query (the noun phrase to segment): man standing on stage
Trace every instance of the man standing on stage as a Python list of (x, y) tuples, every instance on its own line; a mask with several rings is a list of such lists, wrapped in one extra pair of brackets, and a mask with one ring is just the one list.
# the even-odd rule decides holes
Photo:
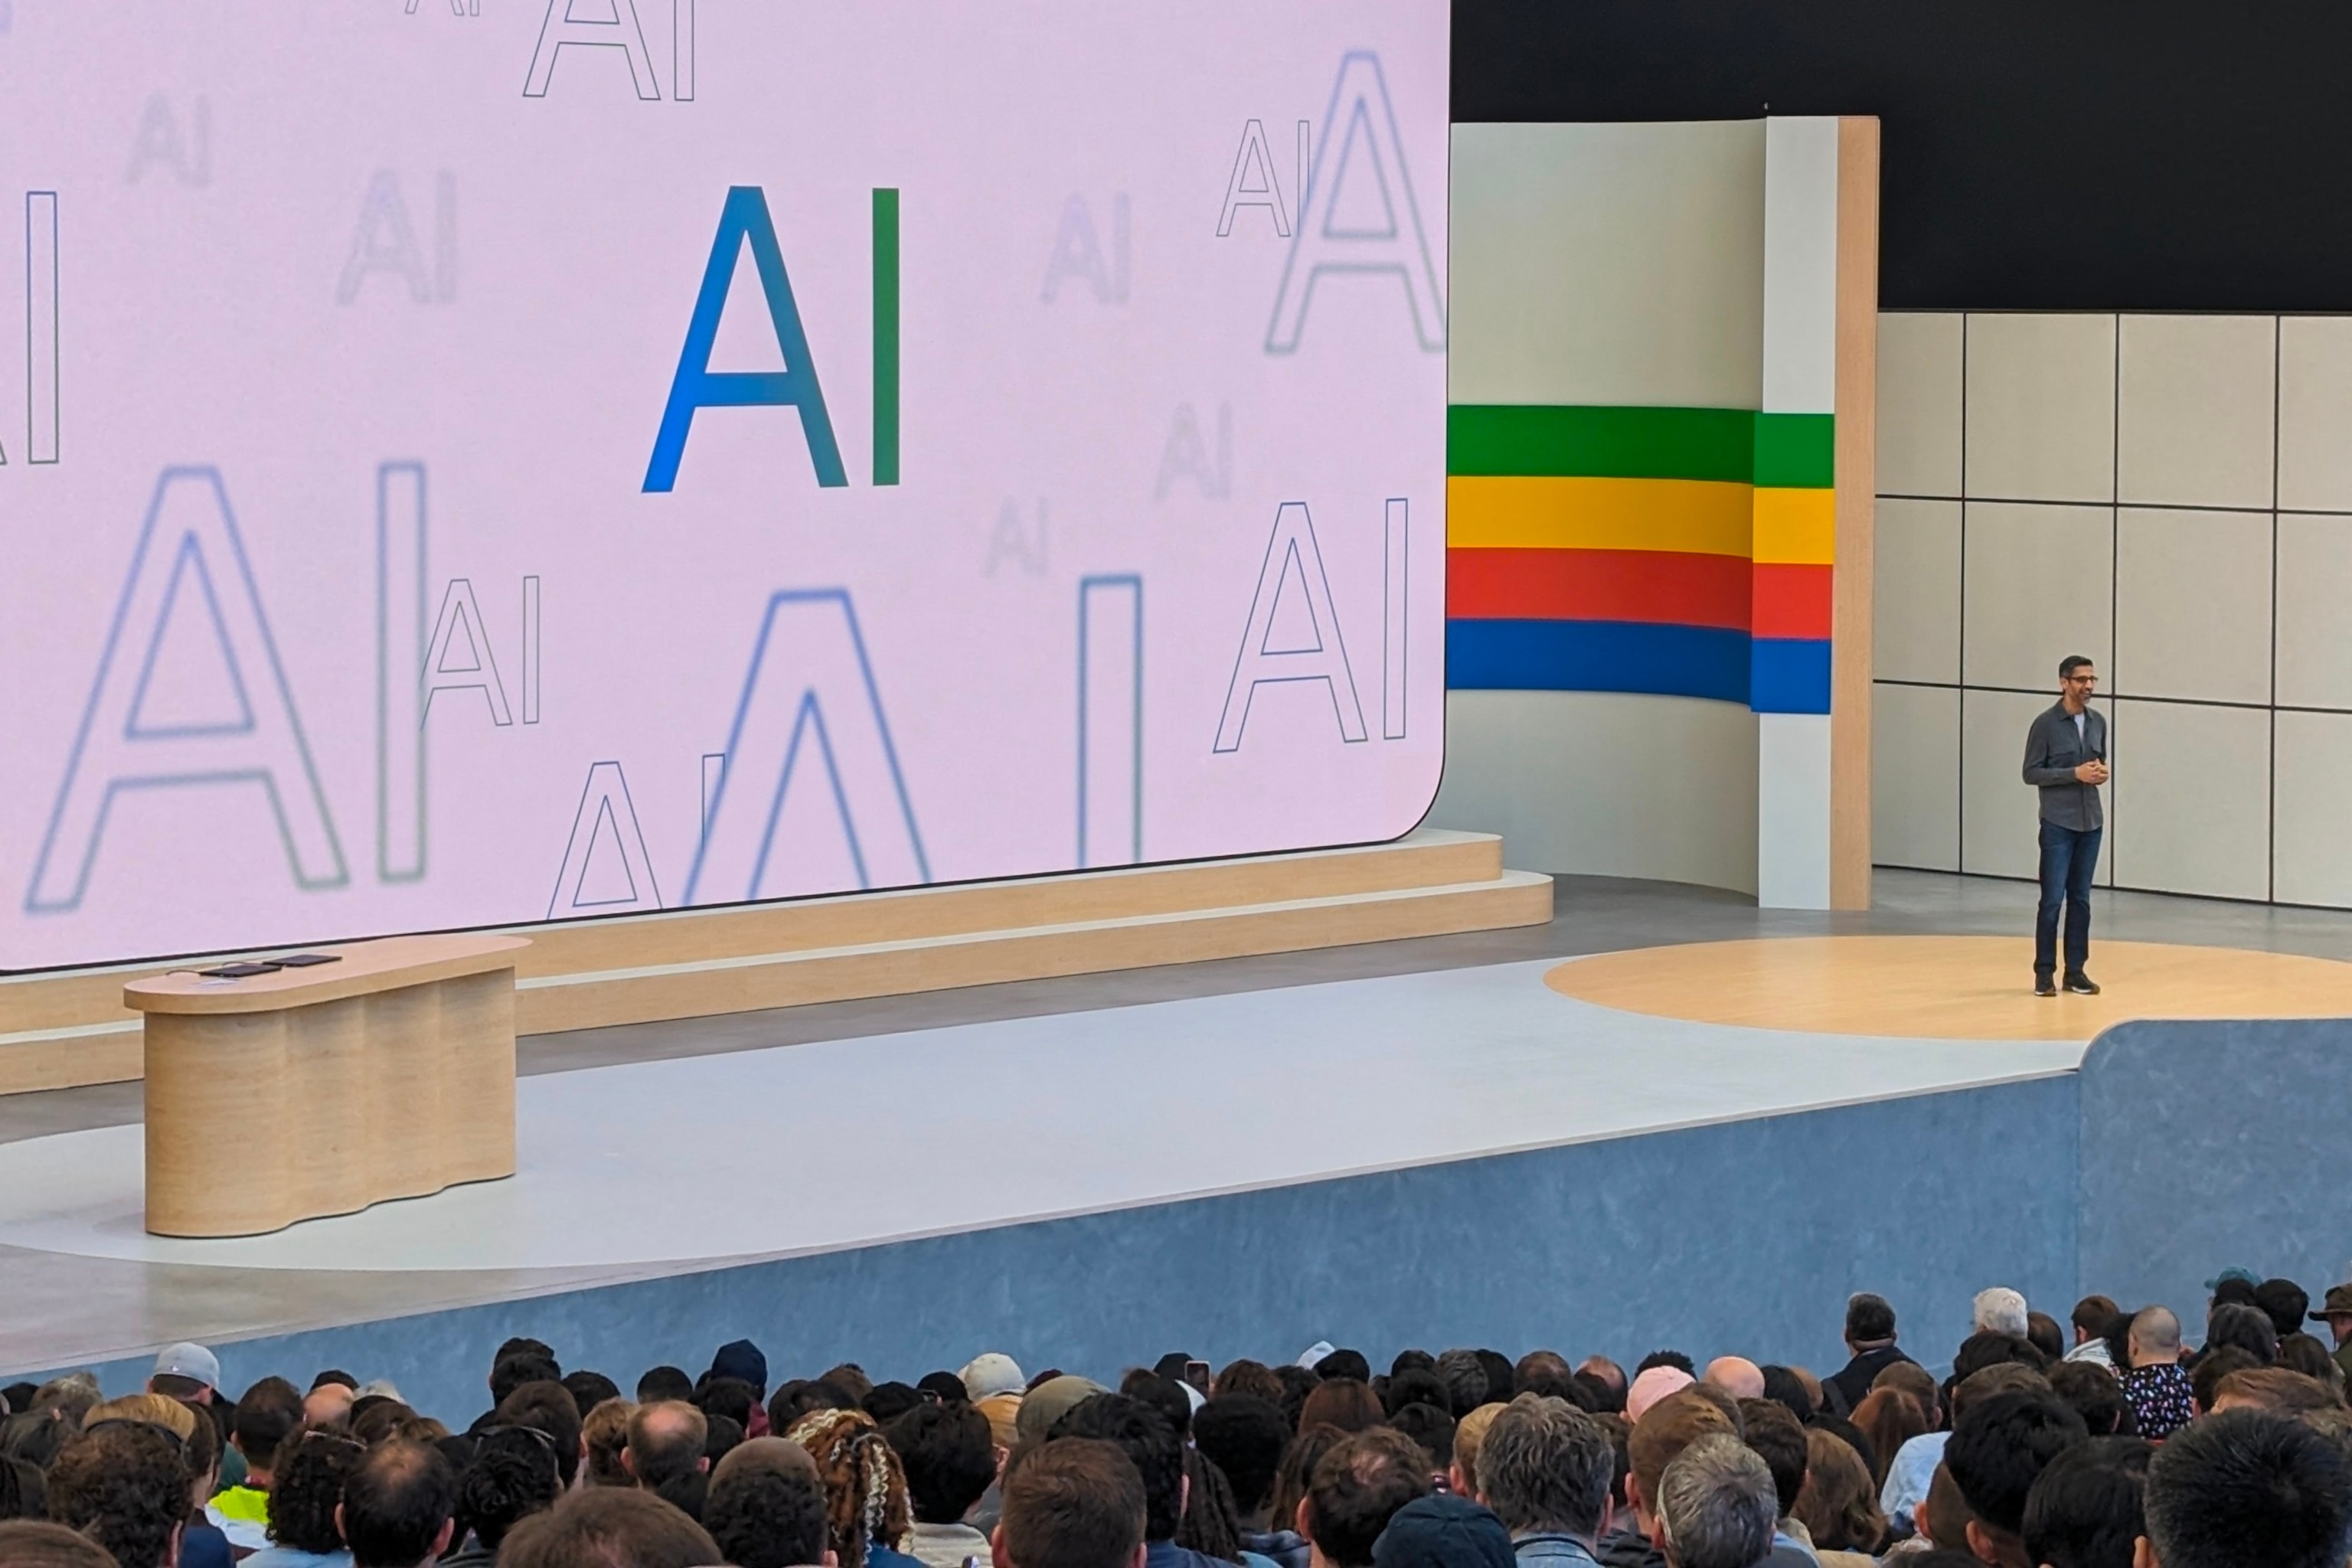
[(2060, 664), (2061, 700), (2036, 717), (2028, 734), (2023, 768), (2024, 782), (2040, 789), (2040, 899), (2036, 921), (2035, 994), (2053, 997), (2057, 939), (2062, 901), (2065, 909), (2065, 991), (2094, 995), (2101, 990), (2085, 973), (2090, 922), (2089, 899), (2105, 823), (2099, 789), (2108, 781), (2106, 723), (2102, 714), (2087, 706), (2098, 680), (2092, 660), (2078, 655), (2066, 657)]

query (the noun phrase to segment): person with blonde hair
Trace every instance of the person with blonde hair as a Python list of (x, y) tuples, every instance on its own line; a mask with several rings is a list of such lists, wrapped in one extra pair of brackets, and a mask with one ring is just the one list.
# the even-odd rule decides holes
[(858, 1409), (833, 1409), (812, 1412), (785, 1433), (786, 1439), (803, 1447), (814, 1460), (825, 1489), (828, 1534), (839, 1568), (920, 1568), (919, 1563), (900, 1549), (911, 1527), (911, 1512), (901, 1463), (872, 1416)]

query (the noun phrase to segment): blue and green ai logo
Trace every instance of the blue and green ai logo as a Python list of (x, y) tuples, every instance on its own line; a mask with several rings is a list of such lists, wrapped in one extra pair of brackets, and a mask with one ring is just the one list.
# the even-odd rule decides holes
[[(643, 486), (646, 493), (673, 490), (695, 416), (706, 407), (786, 407), (797, 409), (818, 484), (825, 488), (847, 486), (848, 479), (764, 193), (759, 186), (735, 186), (728, 192)], [(873, 484), (896, 485), (899, 479), (899, 264), (898, 190), (877, 188), (872, 192)], [(784, 369), (772, 372), (713, 372), (709, 363), (741, 250), (748, 244)]]

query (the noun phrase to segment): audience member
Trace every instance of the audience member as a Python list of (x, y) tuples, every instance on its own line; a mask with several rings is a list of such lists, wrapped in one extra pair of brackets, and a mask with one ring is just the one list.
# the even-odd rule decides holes
[(363, 1449), (357, 1440), (337, 1430), (315, 1427), (290, 1434), (273, 1457), (267, 1534), (269, 1545), (243, 1561), (247, 1568), (343, 1568), (351, 1563), (337, 1518), (346, 1479)]
[(902, 1465), (872, 1417), (858, 1409), (833, 1409), (812, 1413), (783, 1435), (808, 1451), (825, 1490), (830, 1542), (838, 1568), (919, 1568), (900, 1549), (911, 1524)]
[(2319, 1411), (2342, 1408), (2342, 1402), (2331, 1388), (2306, 1375), (2276, 1367), (2254, 1367), (2231, 1372), (2220, 1380), (2211, 1406), (2213, 1413), (2243, 1408), (2262, 1409), (2294, 1418)]
[(180, 1446), (165, 1428), (137, 1420), (100, 1421), (64, 1446), (47, 1478), (47, 1503), (51, 1519), (80, 1532), (105, 1549), (121, 1568), (164, 1568), (177, 1561), (180, 1534), (189, 1508), (188, 1478)]
[(1709, 1363), (1701, 1381), (1722, 1389), (1738, 1402), (1764, 1398), (1765, 1385), (1762, 1370), (1752, 1361), (1738, 1356), (1722, 1356)]
[(207, 1501), (207, 1516), (237, 1552), (251, 1552), (268, 1544), (268, 1498), (276, 1453), (302, 1423), (303, 1398), (292, 1384), (281, 1378), (267, 1377), (250, 1387), (236, 1403), (227, 1440), (245, 1463), (246, 1475), (240, 1483), (226, 1488)]
[(2116, 1303), (2105, 1295), (2091, 1294), (2077, 1301), (2071, 1315), (2073, 1342), (2063, 1359), (2072, 1362), (2086, 1362), (2102, 1366), (2114, 1365), (2106, 1336), (2119, 1311)]
[(1885, 1483), (1887, 1468), (1905, 1445), (1930, 1430), (1930, 1425), (1915, 1397), (1894, 1385), (1874, 1387), (1853, 1414), (1853, 1425), (1864, 1434), (1871, 1450), (1874, 1490)]
[(1457, 1422), (1454, 1434), (1454, 1458), (1448, 1472), (1448, 1489), (1452, 1494), (1483, 1500), (1483, 1491), (1476, 1474), (1485, 1436), (1493, 1422), (1508, 1405), (1491, 1402), (1476, 1408)]
[(2242, 1350), (2261, 1364), (2269, 1365), (2275, 1361), (2279, 1334), (2270, 1317), (2260, 1309), (2249, 1304), (2225, 1303), (2213, 1309), (2210, 1314), (2204, 1352), (2209, 1353), (2226, 1346)]
[(2015, 1289), (2004, 1287), (1993, 1287), (1980, 1291), (1972, 1302), (1972, 1326), (1977, 1332), (1990, 1333), (2019, 1339), (2027, 1339), (2029, 1309), (2026, 1298)]
[(2124, 1396), (2132, 1408), (2138, 1435), (2152, 1442), (2161, 1442), (2193, 1418), (2193, 1389), (2189, 1376), (2179, 1365), (2184, 1348), (2178, 1316), (2160, 1305), (2141, 1310), (2132, 1320), (2127, 1341), (2129, 1368), (2123, 1379)]
[(1614, 1458), (1610, 1437), (1595, 1418), (1560, 1400), (1521, 1394), (1491, 1418), (1475, 1447), (1476, 1496), (1503, 1522), (1517, 1560), (1527, 1564), (1590, 1564), (1609, 1523)]
[(2344, 1568), (2347, 1531), (2352, 1528), (2352, 1467), (2338, 1449), (2303, 1425), (2266, 1412), (2239, 1409), (2196, 1421), (2163, 1446), (2150, 1463), (2145, 1490), (2146, 1531), (2141, 1568)]
[(1387, 1413), (1366, 1382), (1348, 1377), (1327, 1377), (1307, 1397), (1300, 1410), (1300, 1426), (1330, 1425), (1349, 1433), (1363, 1430), (1384, 1423)]
[(184, 1342), (168, 1347), (157, 1355), (145, 1390), (191, 1405), (211, 1405), (221, 1375), (217, 1358), (206, 1347)]
[(621, 1455), (622, 1465), (642, 1489), (655, 1491), (687, 1476), (707, 1470), (709, 1463), (705, 1451), (709, 1423), (701, 1411), (682, 1400), (661, 1400), (639, 1405), (629, 1420), (626, 1438)]
[(2077, 1411), (2093, 1437), (2137, 1435), (2136, 1420), (2118, 1381), (2109, 1370), (2087, 1362), (2063, 1362), (2052, 1368), (2048, 1378), (2053, 1391)]
[(1785, 1560), (1773, 1544), (1777, 1514), (1775, 1487), (1766, 1463), (1735, 1436), (1718, 1433), (1696, 1439), (1665, 1468), (1658, 1489), (1659, 1543), (1671, 1568), (1751, 1568)]
[(1193, 1443), (1225, 1476), (1231, 1487), (1242, 1529), (1246, 1533), (1262, 1533), (1269, 1529), (1268, 1510), (1274, 1484), (1291, 1435), (1278, 1407), (1263, 1397), (1227, 1390), (1227, 1379), (1221, 1375), (1217, 1393), (1195, 1413), (1192, 1423)]
[(928, 1568), (991, 1568), (988, 1539), (968, 1522), (967, 1517), (996, 1478), (998, 1458), (992, 1434), (986, 1418), (970, 1405), (925, 1403), (904, 1414), (889, 1426), (885, 1435), (903, 1467), (912, 1521), (906, 1550)]
[(1887, 1532), (1885, 1518), (1878, 1503), (1874, 1480), (1859, 1454), (1847, 1443), (1828, 1430), (1817, 1428), (1805, 1431), (1806, 1464), (1802, 1484), (1791, 1512), (1824, 1568), (1862, 1568), (1884, 1548)]
[(628, 1487), (636, 1485), (624, 1460), (630, 1422), (639, 1407), (632, 1401), (618, 1396), (605, 1400), (587, 1412), (583, 1421), (583, 1463), (589, 1486)]
[(404, 1439), (392, 1438), (362, 1454), (346, 1477), (335, 1519), (356, 1568), (427, 1568), (449, 1548), (453, 1531), (457, 1486), (448, 1463), (436, 1450)]
[(1912, 1359), (1897, 1347), (1896, 1316), (1893, 1308), (1882, 1296), (1864, 1292), (1849, 1298), (1843, 1338), (1851, 1357), (1846, 1366), (1822, 1382), (1823, 1407), (1834, 1414), (1848, 1414), (1862, 1403), (1877, 1376), (1889, 1365)]
[(2189, 1380), (2195, 1413), (2200, 1415), (2210, 1414), (2218, 1398), (2221, 1384), (2237, 1372), (2261, 1369), (2264, 1363), (2250, 1352), (2236, 1345), (2225, 1345), (2216, 1348), (2210, 1348), (2199, 1355)]
[[(787, 1568), (824, 1563), (831, 1550), (826, 1493), (812, 1457), (799, 1445), (777, 1436), (749, 1439), (730, 1452), (711, 1472), (701, 1522), (732, 1568)], [(975, 1555), (982, 1565), (989, 1563), (984, 1542)]]
[(478, 1435), (471, 1458), (457, 1479), (452, 1540), (464, 1544), (441, 1560), (447, 1568), (488, 1568), (506, 1536), (525, 1518), (551, 1507), (565, 1489), (550, 1437), (532, 1427), (503, 1426), (488, 1428)]
[(2329, 1331), (2333, 1357), (2340, 1368), (2352, 1379), (2352, 1283), (2331, 1286), (2326, 1293), (2321, 1309), (2309, 1314), (2310, 1321), (2326, 1324)]
[[(1378, 1427), (1350, 1435), (1327, 1453), (1317, 1466), (1299, 1515), (1299, 1528), (1312, 1547), (1315, 1568), (1373, 1568), (1373, 1546), (1393, 1515), (1409, 1502), (1431, 1494), (1432, 1484), (1418, 1447), (1393, 1430)], [(1150, 1568), (1160, 1568), (1174, 1560), (1153, 1555), (1146, 1560)], [(1206, 1562), (1185, 1568), (1210, 1568)]]
[(1971, 1515), (1966, 1529), (1968, 1545), (1981, 1559), (2011, 1568), (2036, 1568), (2025, 1559), (2021, 1532), (2026, 1503), (2035, 1479), (2056, 1455), (2089, 1439), (2082, 1417), (2052, 1392), (2016, 1388), (1963, 1406), (1945, 1451), (1945, 1462)]
[(635, 1393), (635, 1402), (641, 1405), (669, 1401), (690, 1402), (694, 1388), (693, 1382), (682, 1369), (669, 1365), (661, 1365), (649, 1370), (639, 1378)]
[(1067, 1436), (1021, 1452), (1006, 1468), (1002, 1516), (991, 1541), (995, 1568), (1145, 1568), (1148, 1512), (1144, 1481), (1124, 1449), (1108, 1441)]
[(499, 1568), (703, 1568), (722, 1561), (722, 1554), (708, 1532), (682, 1511), (644, 1490), (592, 1488), (568, 1495), (553, 1508), (523, 1521), (507, 1539), (498, 1557)]
[(1817, 1557), (1805, 1525), (1792, 1517), (1805, 1481), (1810, 1460), (1806, 1431), (1785, 1408), (1769, 1400), (1740, 1400), (1738, 1409), (1741, 1438), (1764, 1461), (1774, 1483), (1776, 1524), (1771, 1561), (1811, 1564)]
[(2060, 1452), (2043, 1469), (2030, 1489), (2021, 1531), (2028, 1560), (2041, 1568), (2132, 1568), (2137, 1540), (2144, 1533), (2143, 1496), (2152, 1448), (2143, 1438), (2099, 1437)]
[(1812, 1391), (1818, 1384), (1809, 1385), (1798, 1370), (1778, 1365), (1765, 1365), (1759, 1369), (1763, 1384), (1763, 1396), (1783, 1405), (1802, 1424), (1811, 1421), (1819, 1410), (1819, 1403)]
[(2253, 1304), (2270, 1318), (2275, 1335), (2282, 1338), (2303, 1331), (2309, 1306), (2309, 1295), (2294, 1281), (2281, 1277), (2263, 1281), (2255, 1288)]
[(0, 1523), (0, 1564), (7, 1568), (120, 1568), (119, 1562), (96, 1542), (61, 1524), (25, 1518), (13, 1518)]
[(1627, 1500), (1633, 1515), (1630, 1529), (1613, 1530), (1599, 1542), (1596, 1555), (1606, 1568), (1659, 1568), (1664, 1563), (1663, 1530), (1655, 1504), (1665, 1467), (1685, 1448), (1702, 1437), (1718, 1433), (1737, 1437), (1735, 1422), (1697, 1386), (1689, 1386), (1659, 1401), (1636, 1418), (1629, 1440), (1629, 1472), (1625, 1482)]
[(1513, 1544), (1501, 1521), (1488, 1510), (1466, 1499), (1447, 1495), (1433, 1495), (1416, 1499), (1397, 1510), (1373, 1545), (1373, 1568), (1514, 1568)]

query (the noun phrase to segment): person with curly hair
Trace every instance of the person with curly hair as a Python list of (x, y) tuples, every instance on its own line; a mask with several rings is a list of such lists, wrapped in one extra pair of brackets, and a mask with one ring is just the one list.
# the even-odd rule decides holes
[(532, 1427), (494, 1426), (482, 1431), (473, 1458), (459, 1475), (457, 1492), (457, 1538), (467, 1544), (441, 1559), (444, 1568), (490, 1568), (506, 1536), (521, 1520), (552, 1506), (564, 1489), (551, 1440)]
[(840, 1568), (920, 1568), (919, 1563), (900, 1549), (910, 1529), (911, 1514), (903, 1471), (898, 1458), (872, 1417), (857, 1408), (814, 1411), (790, 1428), (785, 1436), (809, 1452), (825, 1489), (829, 1538)]
[(363, 1451), (362, 1444), (346, 1434), (326, 1429), (312, 1428), (295, 1432), (281, 1444), (272, 1459), (268, 1534), (270, 1544), (244, 1560), (243, 1568), (349, 1568), (352, 1560), (335, 1520), (346, 1479)]
[(188, 1512), (189, 1479), (180, 1447), (167, 1429), (139, 1420), (119, 1419), (97, 1423), (64, 1447), (47, 1479), (47, 1503), (51, 1520), (76, 1530), (105, 1549), (121, 1568), (165, 1568), (177, 1560), (181, 1531)]

